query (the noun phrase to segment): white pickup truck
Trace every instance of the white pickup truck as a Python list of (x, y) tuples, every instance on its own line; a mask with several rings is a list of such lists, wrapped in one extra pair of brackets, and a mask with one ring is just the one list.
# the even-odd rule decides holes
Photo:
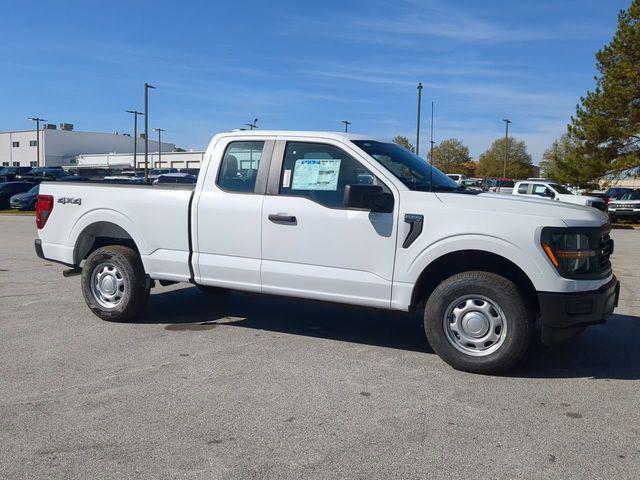
[(604, 322), (617, 304), (619, 286), (608, 260), (613, 248), (607, 216), (595, 209), (522, 197), (471, 193), (403, 147), (362, 137), (335, 133), (255, 130), (217, 134), (208, 147), (196, 185), (161, 186), (42, 182), (37, 204), (35, 249), (41, 258), (66, 264), (79, 273), (85, 301), (96, 315), (106, 320), (127, 321), (143, 314), (154, 283), (189, 282), (206, 292), (230, 289), (313, 299), (409, 312), (424, 307), (424, 327), (429, 344), (446, 362), (458, 369), (482, 373), (496, 373), (512, 367), (525, 355), (538, 322), (545, 343), (572, 337), (589, 325)]
[(604, 211), (606, 207), (604, 200), (601, 198), (575, 194), (563, 186), (552, 181), (546, 180), (533, 179), (533, 180), (518, 181), (512, 191), (512, 195), (535, 197), (578, 205), (593, 207), (598, 209)]

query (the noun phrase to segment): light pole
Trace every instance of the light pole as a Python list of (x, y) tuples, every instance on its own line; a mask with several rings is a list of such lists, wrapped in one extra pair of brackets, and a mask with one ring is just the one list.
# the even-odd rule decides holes
[(144, 114), (145, 140), (144, 144), (145, 148), (145, 156), (144, 154), (145, 163), (144, 176), (145, 182), (148, 182), (148, 90), (157, 88), (145, 82), (144, 87)]
[(430, 163), (430, 191), (432, 191), (433, 185), (433, 157), (434, 139), (433, 135), (434, 121), (434, 103), (432, 100), (431, 105), (431, 113), (430, 136), (430, 153), (429, 157)]
[(159, 168), (162, 168), (161, 151), (162, 148), (161, 143), (161, 132), (165, 131), (164, 129), (160, 128), (153, 128), (155, 129), (153, 130), (158, 132), (158, 145), (159, 143), (158, 150), (158, 160)]
[(503, 122), (505, 122), (505, 146), (504, 159), (503, 178), (506, 178), (506, 171), (508, 159), (508, 154), (509, 140), (508, 136), (509, 124), (512, 123), (509, 119), (503, 119)]
[(250, 129), (251, 130), (257, 129), (257, 124), (256, 126), (258, 119), (256, 118), (255, 117), (252, 123), (246, 123), (245, 126), (248, 126)]
[(344, 132), (347, 133), (348, 131), (348, 126), (352, 124), (353, 123), (347, 120), (344, 120), (340, 122), (344, 124)]
[(40, 140), (39, 136), (40, 128), (40, 122), (46, 122), (47, 120), (42, 118), (36, 117), (29, 117), (28, 120), (35, 121), (36, 123), (36, 130), (37, 134), (36, 138), (37, 156), (36, 166), (40, 167)]
[(135, 174), (137, 165), (137, 118), (139, 115), (143, 115), (143, 113), (136, 110), (126, 110), (126, 112), (134, 115), (134, 121), (133, 140), (134, 138), (133, 147), (133, 154), (134, 164), (133, 168)]

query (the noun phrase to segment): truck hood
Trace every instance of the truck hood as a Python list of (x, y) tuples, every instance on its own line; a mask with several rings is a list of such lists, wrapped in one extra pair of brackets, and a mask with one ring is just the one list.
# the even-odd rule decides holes
[(589, 226), (598, 226), (608, 223), (608, 217), (602, 212), (594, 208), (542, 199), (501, 194), (488, 194), (470, 195), (451, 193), (436, 193), (437, 197), (447, 206), (470, 210), (476, 210), (485, 214), (498, 213), (516, 214), (526, 216), (545, 217), (561, 221), (570, 227)]

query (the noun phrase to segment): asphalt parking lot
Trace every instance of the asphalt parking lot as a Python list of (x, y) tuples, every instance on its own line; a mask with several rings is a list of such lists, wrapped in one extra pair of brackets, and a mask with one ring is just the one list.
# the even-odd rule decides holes
[(33, 251), (35, 229), (33, 216), (0, 217), (0, 477), (8, 479), (61, 478), (184, 478), (195, 479), (228, 478), (563, 478), (639, 478), (640, 470), (640, 230), (614, 230), (614, 269), (622, 284), (620, 306), (607, 324), (593, 327), (569, 343), (549, 349), (537, 343), (523, 366), (501, 378), (455, 372), (432, 353), (424, 337), (418, 315), (393, 314), (297, 300), (233, 293), (210, 297), (187, 285), (153, 289), (147, 318), (136, 324), (105, 323), (90, 313), (83, 302), (78, 277), (62, 278), (62, 266), (39, 260)]

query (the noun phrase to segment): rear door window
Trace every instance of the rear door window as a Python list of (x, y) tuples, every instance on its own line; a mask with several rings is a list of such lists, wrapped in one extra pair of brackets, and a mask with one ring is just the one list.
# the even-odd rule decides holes
[(527, 194), (528, 188), (529, 188), (529, 184), (527, 183), (523, 183), (519, 185), (517, 192), (519, 194)]
[(226, 191), (244, 193), (254, 193), (256, 181), (265, 141), (238, 141), (229, 143), (224, 154), (219, 173), (217, 183), (219, 187)]

